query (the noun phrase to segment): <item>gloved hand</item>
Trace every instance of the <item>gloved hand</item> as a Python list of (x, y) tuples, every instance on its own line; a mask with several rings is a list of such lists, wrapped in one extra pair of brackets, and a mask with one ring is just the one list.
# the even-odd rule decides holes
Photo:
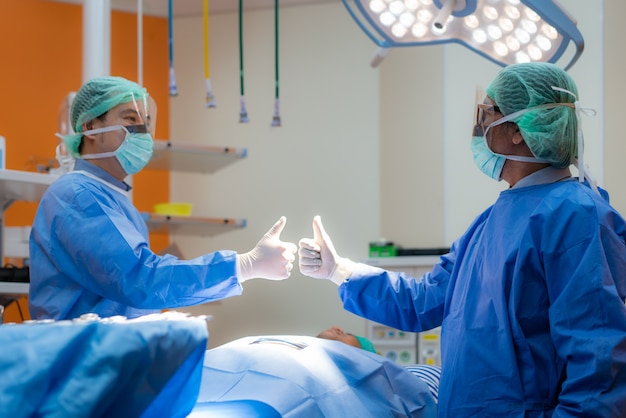
[(301, 273), (307, 276), (318, 279), (328, 279), (339, 285), (347, 278), (351, 275), (355, 267), (356, 263), (346, 258), (340, 257), (337, 253), (330, 238), (324, 229), (320, 216), (315, 216), (313, 220), (313, 227), (314, 239), (304, 238), (299, 241), (299, 266)]
[(280, 235), (286, 223), (286, 217), (282, 216), (270, 229), (250, 252), (243, 254), (237, 254), (237, 275), (240, 283), (252, 278), (263, 278), (273, 280), (282, 280), (289, 277), (292, 269), (297, 248), (294, 243), (280, 241)]

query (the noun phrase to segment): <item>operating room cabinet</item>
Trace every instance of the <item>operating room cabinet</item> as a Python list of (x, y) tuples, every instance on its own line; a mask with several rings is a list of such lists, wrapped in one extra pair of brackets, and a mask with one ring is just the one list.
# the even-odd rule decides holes
[[(441, 365), (440, 342), (440, 328), (418, 333), (406, 332), (367, 320), (366, 325), (368, 338), (372, 341), (378, 352), (397, 363), (404, 365), (416, 363), (435, 365)], [(365, 263), (388, 270), (404, 272), (414, 277), (419, 278), (424, 274), (432, 270), (433, 266), (440, 261), (438, 256), (401, 256), (399, 257), (390, 257), (368, 258)]]

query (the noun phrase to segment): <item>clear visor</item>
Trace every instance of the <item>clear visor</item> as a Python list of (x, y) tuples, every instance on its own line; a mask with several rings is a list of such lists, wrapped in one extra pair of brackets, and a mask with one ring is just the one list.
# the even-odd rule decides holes
[(150, 133), (154, 139), (156, 126), (157, 107), (155, 101), (148, 95), (139, 98), (133, 97), (131, 101), (115, 106), (107, 112), (107, 124), (118, 125), (126, 127), (129, 132), (144, 133)]
[(61, 102), (59, 107), (58, 118), (58, 132), (63, 136), (67, 135), (76, 134), (75, 133), (71, 125), (70, 114), (71, 105), (73, 100), (76, 95), (76, 92), (70, 92), (65, 96)]
[(477, 125), (480, 119), (479, 114), (479, 110), (478, 105), (483, 103), (484, 100), (486, 96), (486, 93), (483, 87), (477, 84), (475, 92), (474, 109), (473, 116), (474, 114), (473, 127), (475, 130)]
[[(147, 95), (140, 97), (131, 94), (131, 98), (128, 102), (120, 104), (107, 111), (107, 116), (110, 120), (109, 123), (113, 125), (132, 126), (145, 125), (144, 132), (149, 132), (154, 139), (156, 128), (157, 107), (153, 98)], [(59, 130), (59, 134), (63, 136), (75, 134), (70, 119), (70, 111), (72, 102), (76, 94), (72, 92), (67, 95), (62, 101), (59, 110), (58, 118)], [(133, 129), (140, 129), (138, 128), (130, 128), (128, 132), (141, 132)]]
[(479, 136), (483, 137), (486, 133), (488, 129), (497, 120), (496, 114), (503, 114), (498, 106), (484, 103), (484, 101), (487, 96), (486, 91), (480, 86), (476, 86), (476, 92), (474, 110), (474, 115), (473, 136)]

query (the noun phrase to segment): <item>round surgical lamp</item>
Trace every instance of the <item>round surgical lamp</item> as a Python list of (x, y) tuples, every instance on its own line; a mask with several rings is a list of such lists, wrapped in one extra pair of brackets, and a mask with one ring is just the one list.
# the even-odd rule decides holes
[(555, 0), (342, 0), (349, 13), (358, 25), (380, 49), (372, 62), (372, 66), (377, 66), (391, 48), (449, 43), (459, 43), (499, 65), (504, 66), (516, 63), (537, 61), (555, 63), (563, 57), (566, 51), (573, 49), (563, 68), (567, 70), (578, 60), (584, 48), (584, 41), (575, 21)]

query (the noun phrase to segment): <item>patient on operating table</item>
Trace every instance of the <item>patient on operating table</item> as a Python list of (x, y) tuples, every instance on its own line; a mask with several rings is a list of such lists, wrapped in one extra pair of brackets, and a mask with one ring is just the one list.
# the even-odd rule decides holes
[[(193, 417), (213, 417), (222, 404), (228, 404), (232, 407), (246, 407), (262, 405), (277, 412), (272, 416), (314, 418), (359, 416), (364, 417), (399, 416), (421, 418), (435, 418), (437, 414), (436, 400), (426, 382), (405, 368), (384, 357), (374, 353), (373, 345), (367, 339), (345, 333), (338, 327), (334, 327), (319, 334), (320, 338), (309, 336), (257, 336), (245, 337), (206, 351), (202, 371), (201, 385)], [(233, 410), (230, 416), (237, 416)], [(263, 416), (259, 414), (246, 416)]]
[[(367, 338), (344, 332), (339, 326), (335, 326), (323, 331), (316, 336), (320, 338), (339, 341), (346, 344), (372, 352), (377, 353), (374, 344)], [(437, 366), (422, 364), (415, 364), (404, 366), (407, 370), (424, 381), (427, 385), (436, 402), (438, 401), (438, 394), (439, 382), (441, 374), (441, 367)]]

